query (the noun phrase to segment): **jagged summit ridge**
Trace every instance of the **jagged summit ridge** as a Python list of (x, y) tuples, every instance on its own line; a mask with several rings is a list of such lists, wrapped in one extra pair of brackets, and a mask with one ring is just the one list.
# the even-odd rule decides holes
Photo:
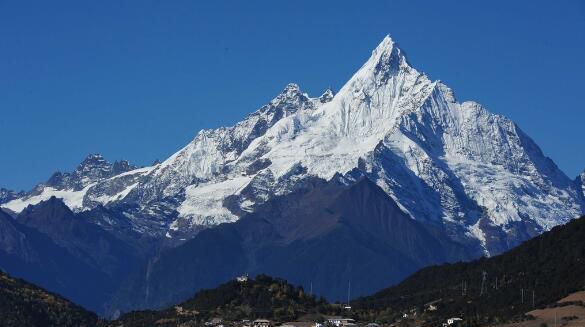
[[(142, 171), (135, 166), (131, 165), (127, 160), (116, 161), (112, 163), (108, 161), (100, 154), (90, 154), (71, 172), (56, 172), (44, 183), (39, 184), (31, 191), (18, 194), (18, 196), (12, 196), (3, 202), (3, 207), (15, 212), (20, 212), (29, 205), (33, 205), (45, 200), (55, 197), (62, 199), (71, 209), (77, 211), (84, 210), (90, 207), (86, 201), (90, 199), (92, 194), (95, 195), (94, 189), (99, 188), (110, 179), (120, 178), (135, 171)], [(104, 204), (108, 202), (106, 198), (101, 193)]]
[[(83, 183), (82, 203), (74, 210), (83, 210), (100, 204), (110, 206), (132, 204), (131, 219), (138, 230), (171, 238), (188, 236), (201, 228), (234, 221), (256, 209), (272, 197), (289, 194), (312, 178), (330, 179), (337, 175), (358, 172), (376, 183), (412, 217), (485, 254), (498, 253), (556, 225), (578, 216), (584, 211), (582, 191), (559, 169), (517, 125), (503, 116), (492, 114), (476, 102), (457, 102), (452, 90), (441, 81), (434, 81), (411, 66), (404, 53), (391, 38), (386, 36), (364, 64), (336, 94), (327, 89), (320, 97), (311, 97), (294, 84), (289, 84), (272, 100), (233, 126), (200, 131), (192, 141), (166, 160), (150, 167), (128, 170), (89, 184)], [(94, 158), (96, 168), (101, 166), (99, 158)], [(15, 208), (12, 204), (17, 198), (4, 206)]]
[(61, 189), (72, 189), (78, 191), (93, 183), (133, 170), (137, 168), (125, 160), (117, 161), (113, 163), (108, 162), (101, 154), (89, 154), (78, 166), (72, 173), (67, 173), (57, 172), (50, 177), (46, 184), (46, 185)]

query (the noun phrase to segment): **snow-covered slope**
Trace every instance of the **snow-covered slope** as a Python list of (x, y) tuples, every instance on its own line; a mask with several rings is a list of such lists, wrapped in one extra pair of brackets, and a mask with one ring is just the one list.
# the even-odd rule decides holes
[[(62, 199), (71, 210), (78, 211), (88, 209), (98, 204), (105, 204), (122, 199), (123, 194), (109, 194), (117, 189), (110, 185), (128, 176), (140, 175), (150, 168), (140, 169), (130, 165), (127, 161), (117, 161), (113, 163), (108, 162), (100, 154), (89, 154), (72, 173), (55, 172), (45, 183), (38, 184), (31, 192), (16, 194), (12, 192), (12, 196), (6, 200), (2, 206), (15, 212), (20, 212), (29, 205), (33, 205), (49, 199), (53, 196)], [(127, 185), (123, 185), (121, 191), (128, 192)]]
[(192, 142), (160, 164), (140, 169), (127, 169), (122, 173), (93, 175), (65, 188), (66, 194), (54, 194), (64, 191), (49, 184), (35, 193), (4, 204), (15, 212), (47, 193), (61, 197), (76, 210), (83, 210), (99, 204), (122, 207), (138, 230), (174, 238), (184, 238), (204, 227), (235, 221), (247, 213), (252, 212), (270, 198), (292, 192), (310, 178), (329, 179), (337, 173), (367, 176), (381, 187), (413, 218), (455, 240), (477, 248), (478, 253), (498, 253), (556, 225), (578, 216), (584, 211), (582, 192), (510, 119), (490, 113), (476, 102), (457, 102), (451, 89), (439, 81), (434, 81), (410, 66), (404, 54), (390, 37), (386, 37), (363, 65), (335, 96), (329, 89), (322, 96), (313, 98), (301, 92), (297, 85), (291, 84), (273, 100), (232, 127), (200, 131)]

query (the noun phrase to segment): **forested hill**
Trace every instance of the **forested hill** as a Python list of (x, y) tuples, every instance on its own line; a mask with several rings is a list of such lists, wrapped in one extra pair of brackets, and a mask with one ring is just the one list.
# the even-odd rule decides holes
[(173, 307), (164, 310), (156, 311), (151, 310), (130, 312), (111, 324), (111, 326), (149, 326), (158, 321), (163, 321), (173, 326), (185, 322), (195, 322), (202, 323), (213, 318), (220, 318), (226, 321), (239, 321), (243, 319), (250, 319), (265, 318), (277, 322), (293, 321), (302, 317), (310, 317), (316, 319), (325, 314), (340, 314), (341, 307), (329, 305), (325, 299), (315, 297), (307, 292), (301, 287), (295, 287), (284, 280), (263, 275), (259, 275), (244, 282), (232, 280), (213, 289), (201, 290), (190, 299)]
[[(424, 315), (429, 323), (441, 321), (448, 317), (461, 316), (470, 324), (482, 324), (514, 319), (521, 319), (522, 315), (533, 308), (548, 305), (574, 291), (585, 289), (585, 216), (572, 221), (565, 225), (557, 227), (501, 255), (490, 258), (484, 258), (467, 263), (448, 264), (426, 268), (421, 270), (397, 285), (383, 290), (373, 295), (357, 299), (351, 303), (362, 319), (393, 320), (407, 312), (421, 312), (418, 316)], [(426, 304), (432, 303), (438, 310), (423, 312)]]
[(16, 327), (41, 326), (84, 327), (95, 326), (98, 320), (97, 315), (82, 308), (57, 295), (53, 294), (20, 279), (13, 278), (0, 271), (0, 325), (4, 327)]

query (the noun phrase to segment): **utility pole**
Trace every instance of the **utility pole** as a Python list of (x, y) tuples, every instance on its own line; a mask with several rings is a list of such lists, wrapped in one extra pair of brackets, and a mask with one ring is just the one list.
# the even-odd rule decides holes
[(465, 294), (464, 286), (464, 282), (462, 279), (461, 286), (461, 295), (464, 296)]
[(495, 288), (497, 291), (498, 289), (498, 278), (496, 275)]
[(312, 297), (313, 293), (313, 285), (311, 280), (310, 285), (310, 294)]
[(484, 271), (482, 273), (482, 281), (481, 285), (480, 296), (483, 296), (484, 292), (486, 292), (487, 291), (486, 286), (487, 273), (488, 272)]
[(349, 306), (350, 300), (351, 284), (351, 280), (349, 280), (348, 287), (348, 296), (347, 303)]
[(521, 303), (524, 304), (524, 290), (522, 287), (521, 292)]
[(533, 289), (532, 294), (532, 306), (534, 309), (535, 305), (535, 292)]

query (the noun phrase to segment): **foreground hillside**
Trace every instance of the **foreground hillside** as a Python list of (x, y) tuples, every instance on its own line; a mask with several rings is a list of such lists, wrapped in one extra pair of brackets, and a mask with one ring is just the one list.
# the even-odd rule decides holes
[(28, 283), (20, 279), (15, 279), (0, 271), (0, 325), (4, 327), (14, 327), (41, 326), (84, 327), (95, 326), (98, 320), (96, 315), (80, 307), (57, 295), (48, 292), (38, 287)]
[[(585, 216), (541, 235), (502, 255), (487, 259), (485, 258), (467, 263), (449, 264), (422, 269), (396, 286), (381, 291), (371, 296), (357, 299), (351, 303), (359, 312), (358, 316), (362, 319), (374, 318), (383, 321), (391, 321), (403, 316), (403, 313), (418, 312), (418, 317), (424, 316), (428, 325), (455, 316), (463, 317), (470, 324), (487, 324), (523, 318), (525, 312), (554, 303), (568, 294), (585, 288)], [(431, 304), (436, 307), (437, 311), (428, 311)]]
[(112, 322), (110, 326), (122, 326), (126, 327), (162, 325), (167, 326), (177, 326), (185, 323), (198, 324), (202, 325), (213, 318), (219, 318), (225, 321), (238, 321), (262, 318), (277, 322), (293, 321), (303, 316), (319, 319), (322, 314), (332, 314), (339, 313), (341, 308), (329, 305), (324, 299), (316, 299), (313, 295), (307, 294), (303, 288), (294, 286), (281, 279), (277, 279), (264, 275), (259, 275), (254, 278), (243, 281), (232, 280), (213, 289), (203, 290), (190, 299), (182, 303), (164, 310), (156, 311), (151, 310), (132, 312), (122, 316), (119, 320)]
[(516, 322), (503, 325), (500, 327), (517, 327), (548, 326), (579, 327), (585, 326), (585, 291), (574, 293), (544, 308), (529, 311), (525, 314), (532, 318), (524, 321)]
[(0, 209), (0, 270), (38, 285), (52, 292), (60, 294), (76, 303), (101, 315), (108, 308), (105, 304), (116, 290), (123, 284), (126, 277), (134, 267), (138, 265), (149, 247), (147, 241), (133, 240), (131, 233), (125, 238), (107, 230), (91, 221), (107, 209), (99, 208), (90, 212), (74, 213), (59, 199), (53, 197), (34, 206), (29, 206), (19, 214), (12, 217)]

